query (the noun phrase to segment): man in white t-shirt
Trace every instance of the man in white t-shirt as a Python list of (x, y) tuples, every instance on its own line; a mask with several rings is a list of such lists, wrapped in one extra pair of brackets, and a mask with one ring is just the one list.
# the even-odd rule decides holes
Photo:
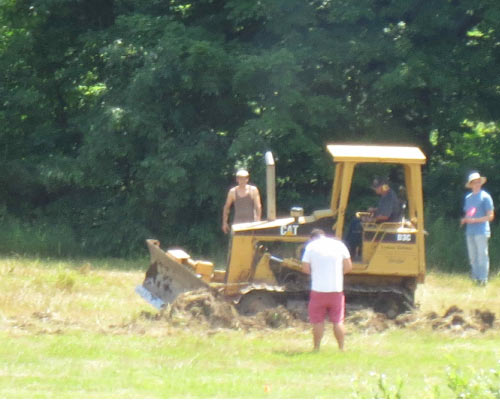
[(343, 281), (344, 275), (352, 270), (352, 263), (348, 249), (341, 241), (330, 237), (326, 237), (324, 232), (320, 229), (314, 229), (311, 234), (311, 241), (306, 245), (302, 260), (302, 267), (304, 272), (311, 275), (311, 288), (310, 299), (308, 309), (309, 317), (313, 330), (314, 351), (319, 350), (324, 331), (324, 317), (328, 314), (333, 325), (334, 334), (340, 350), (343, 350), (345, 331), (343, 323), (345, 311), (345, 297), (343, 291)]

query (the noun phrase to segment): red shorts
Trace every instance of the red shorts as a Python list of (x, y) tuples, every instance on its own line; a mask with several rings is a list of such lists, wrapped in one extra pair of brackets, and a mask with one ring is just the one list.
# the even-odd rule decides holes
[(343, 292), (319, 292), (311, 291), (308, 309), (310, 322), (314, 324), (324, 322), (326, 314), (328, 314), (332, 323), (340, 323), (344, 321), (345, 309), (345, 297)]

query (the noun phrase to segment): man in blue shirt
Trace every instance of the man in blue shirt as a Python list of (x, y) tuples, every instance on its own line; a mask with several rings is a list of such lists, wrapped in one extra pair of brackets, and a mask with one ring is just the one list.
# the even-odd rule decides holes
[(478, 172), (473, 172), (469, 176), (465, 187), (471, 189), (471, 193), (466, 195), (463, 210), (465, 215), (461, 220), (461, 225), (466, 225), (466, 240), (472, 279), (481, 285), (486, 285), (488, 280), (489, 268), (488, 241), (490, 234), (490, 227), (489, 222), (493, 221), (494, 217), (494, 210), (493, 201), (489, 193), (483, 190), (482, 187), (486, 181), (486, 178), (481, 176)]
[(388, 180), (385, 178), (375, 178), (372, 184), (372, 187), (376, 194), (380, 196), (379, 202), (376, 209), (375, 207), (368, 210), (373, 213), (373, 219), (375, 223), (390, 222), (396, 222), (400, 221), (401, 215), (401, 204), (396, 194), (389, 186)]
[(376, 223), (393, 222), (400, 222), (402, 217), (401, 208), (401, 204), (395, 192), (390, 188), (388, 178), (377, 177), (373, 181), (372, 188), (380, 198), (377, 207), (367, 209), (371, 216), (365, 216), (360, 219), (357, 217), (352, 219), (344, 240), (353, 258), (361, 257), (362, 235), (362, 226), (361, 222), (372, 222)]

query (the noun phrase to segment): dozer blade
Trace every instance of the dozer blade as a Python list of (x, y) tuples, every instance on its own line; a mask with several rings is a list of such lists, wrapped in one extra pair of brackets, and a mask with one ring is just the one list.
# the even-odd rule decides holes
[(155, 307), (160, 308), (166, 303), (171, 303), (177, 298), (179, 294), (201, 288), (209, 288), (209, 285), (204, 281), (191, 269), (189, 265), (185, 265), (166, 253), (160, 248), (157, 240), (148, 239), (146, 242), (150, 253), (151, 262), (142, 286), (136, 287), (136, 292)]

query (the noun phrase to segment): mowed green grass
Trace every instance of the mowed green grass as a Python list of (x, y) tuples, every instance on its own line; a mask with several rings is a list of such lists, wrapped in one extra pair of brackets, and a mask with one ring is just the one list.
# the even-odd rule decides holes
[[(335, 398), (403, 397), (408, 398), (456, 398), (461, 392), (484, 397), (493, 393), (476, 389), (489, 379), (493, 387), (499, 388), (500, 337), (498, 327), (485, 332), (457, 330), (434, 331), (427, 325), (417, 328), (390, 328), (380, 332), (347, 324), (346, 353), (339, 352), (330, 329), (326, 333), (321, 352), (311, 353), (311, 334), (307, 325), (278, 329), (252, 329), (248, 331), (210, 328), (199, 325), (175, 326), (164, 320), (151, 319), (156, 311), (133, 292), (136, 285), (142, 282), (144, 271), (136, 268), (147, 265), (147, 261), (126, 262), (119, 260), (97, 261), (56, 261), (20, 258), (2, 258), (0, 262), (0, 398)], [(467, 312), (478, 308), (500, 314), (500, 278), (495, 276), (486, 288), (475, 287), (466, 276), (429, 273), (427, 282), (416, 291), (421, 313), (435, 312), (441, 315), (454, 304)]]

